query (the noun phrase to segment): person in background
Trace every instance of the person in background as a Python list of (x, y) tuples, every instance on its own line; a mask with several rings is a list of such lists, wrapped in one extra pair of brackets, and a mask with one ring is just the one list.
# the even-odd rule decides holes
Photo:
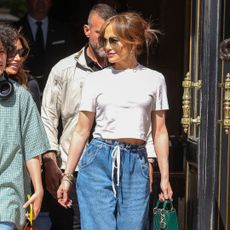
[(30, 52), (28, 57), (25, 63), (25, 69), (30, 70), (32, 76), (38, 81), (40, 89), (43, 92), (49, 73), (53, 65), (57, 63), (60, 59), (74, 52), (77, 45), (71, 29), (69, 25), (63, 22), (57, 20), (49, 16), (49, 14), (52, 4), (52, 0), (26, 0), (28, 12), (25, 16), (15, 23), (16, 28), (21, 28), (21, 32), (24, 37), (28, 40), (30, 48)]
[[(76, 194), (76, 187), (72, 185), (71, 195), (73, 202), (71, 208), (67, 210), (58, 203), (56, 193), (61, 181), (63, 171), (66, 165), (66, 161), (72, 133), (78, 121), (78, 117), (81, 94), (85, 79), (93, 72), (100, 70), (107, 65), (105, 53), (98, 43), (99, 32), (104, 21), (116, 13), (113, 8), (105, 4), (97, 4), (90, 10), (88, 18), (88, 23), (84, 25), (84, 32), (89, 41), (81, 50), (61, 60), (52, 68), (46, 85), (43, 94), (41, 114), (42, 118), (51, 146), (50, 151), (43, 155), (44, 172), (46, 188), (48, 192), (45, 201), (47, 203), (52, 225), (51, 229), (62, 230), (80, 229), (80, 216)], [(58, 128), (60, 119), (62, 121), (63, 131), (60, 136), (60, 143), (58, 140)], [(74, 176), (76, 179), (77, 175), (77, 169), (75, 169)]]
[[(49, 149), (49, 143), (39, 114), (31, 95), (23, 86), (9, 78), (5, 71), (7, 59), (16, 55), (15, 42), (18, 37), (18, 32), (8, 25), (0, 24), (0, 115), (0, 165), (0, 230), (12, 230), (16, 228), (21, 229), (29, 215), (26, 211), (30, 204), (33, 204), (33, 214), (34, 220), (38, 216), (43, 198), (43, 189), (41, 177), (41, 172), (40, 155)], [(30, 178), (35, 190), (27, 202), (26, 194), (30, 193)]]
[(102, 3), (107, 4), (111, 6), (119, 13), (124, 12), (128, 10), (127, 2), (123, 0), (94, 0), (94, 2), (98, 3)]
[(6, 71), (10, 78), (14, 79), (15, 80), (30, 91), (39, 111), (40, 111), (41, 105), (41, 94), (38, 83), (37, 83), (36, 79), (33, 79), (29, 72), (23, 69), (23, 64), (27, 57), (30, 49), (26, 40), (21, 34), (18, 34), (17, 40), (15, 41), (16, 51), (15, 56), (8, 57)]
[[(150, 69), (138, 63), (137, 56), (141, 53), (143, 44), (150, 45), (156, 38), (156, 31), (151, 29), (151, 25), (136, 13), (126, 12), (109, 18), (101, 28), (99, 40), (107, 56), (110, 66), (92, 74), (86, 81), (83, 89), (81, 102), (79, 108), (79, 120), (73, 133), (65, 170), (62, 181), (57, 193), (57, 199), (62, 206), (68, 208), (72, 201), (69, 195), (74, 171), (80, 159), (77, 183), (77, 191), (80, 209), (82, 229), (92, 230), (96, 229), (145, 230), (147, 224), (149, 205), (149, 167), (145, 145), (150, 125), (161, 176), (160, 186), (162, 191), (159, 195), (160, 200), (172, 199), (172, 191), (169, 180), (168, 149), (168, 134), (165, 122), (165, 112), (168, 107), (165, 79), (161, 73)], [(96, 124), (93, 134), (93, 138), (87, 146), (81, 159), (81, 157), (91, 131), (95, 118)]]

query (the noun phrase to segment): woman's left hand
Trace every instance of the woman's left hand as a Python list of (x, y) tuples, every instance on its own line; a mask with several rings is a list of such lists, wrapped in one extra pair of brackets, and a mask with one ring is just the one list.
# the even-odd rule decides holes
[[(23, 208), (27, 208), (31, 203), (33, 206), (33, 219), (34, 221), (37, 217), (40, 211), (43, 197), (44, 191), (43, 193), (43, 189), (42, 191), (35, 191), (35, 192), (23, 206)], [(27, 211), (26, 216), (27, 217), (25, 218), (30, 219), (29, 213)]]
[(170, 184), (169, 180), (165, 179), (161, 179), (160, 188), (161, 186), (161, 191), (163, 191), (159, 194), (159, 198), (162, 202), (163, 201), (166, 199), (172, 199), (173, 192)]

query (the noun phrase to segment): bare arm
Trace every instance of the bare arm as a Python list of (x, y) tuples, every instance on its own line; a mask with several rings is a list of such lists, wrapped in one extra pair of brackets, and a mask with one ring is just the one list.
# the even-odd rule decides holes
[(154, 143), (155, 150), (157, 155), (157, 158), (161, 176), (161, 182), (160, 184), (162, 192), (160, 195), (160, 200), (172, 198), (172, 191), (169, 180), (169, 165), (168, 161), (169, 147), (169, 141), (167, 129), (165, 123), (165, 111), (155, 111), (153, 112), (152, 113), (152, 132)]
[[(72, 138), (68, 156), (66, 169), (65, 170), (65, 174), (69, 174), (68, 175), (72, 174), (75, 170), (76, 166), (78, 163), (85, 146), (90, 134), (91, 129), (93, 124), (95, 113), (89, 112), (80, 112), (79, 116), (79, 120), (75, 130), (72, 136)], [(70, 187), (70, 182), (66, 180), (62, 180), (62, 182), (58, 190), (57, 195), (59, 203), (65, 207), (70, 207), (68, 206), (72, 203), (71, 202), (68, 198), (68, 194)]]
[(153, 191), (153, 163), (149, 162), (149, 175), (150, 181), (149, 179), (150, 183), (150, 193), (154, 192)]
[(153, 190), (153, 166), (154, 158), (156, 158), (155, 153), (153, 141), (151, 127), (148, 133), (145, 148), (146, 146), (147, 153), (149, 164), (149, 169), (150, 185), (150, 194)]
[(29, 200), (25, 203), (23, 207), (26, 208), (28, 207), (31, 202), (33, 205), (33, 212), (34, 210), (33, 216), (35, 220), (40, 211), (42, 201), (43, 197), (43, 189), (41, 175), (41, 170), (40, 157), (38, 156), (36, 157), (26, 161), (26, 165), (30, 175), (34, 189), (34, 193)]

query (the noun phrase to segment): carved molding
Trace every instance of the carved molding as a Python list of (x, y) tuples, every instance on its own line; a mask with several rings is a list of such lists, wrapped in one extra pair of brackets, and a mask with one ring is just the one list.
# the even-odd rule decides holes
[(220, 57), (223, 61), (230, 62), (230, 38), (228, 39), (223, 40), (220, 44)]

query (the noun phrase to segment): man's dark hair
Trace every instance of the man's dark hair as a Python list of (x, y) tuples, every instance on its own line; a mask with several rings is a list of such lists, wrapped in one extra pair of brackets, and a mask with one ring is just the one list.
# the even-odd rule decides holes
[(99, 3), (99, 4), (94, 5), (91, 9), (89, 13), (88, 20), (88, 25), (91, 25), (91, 19), (92, 15), (96, 13), (98, 16), (104, 20), (106, 20), (111, 17), (115, 15), (116, 14), (116, 10), (110, 6), (106, 4)]
[(1, 41), (4, 48), (6, 52), (7, 56), (10, 56), (14, 54), (15, 52), (15, 43), (17, 39), (18, 35), (18, 34), (17, 30), (13, 28), (13, 27), (9, 25), (4, 23), (0, 23), (0, 41)]

